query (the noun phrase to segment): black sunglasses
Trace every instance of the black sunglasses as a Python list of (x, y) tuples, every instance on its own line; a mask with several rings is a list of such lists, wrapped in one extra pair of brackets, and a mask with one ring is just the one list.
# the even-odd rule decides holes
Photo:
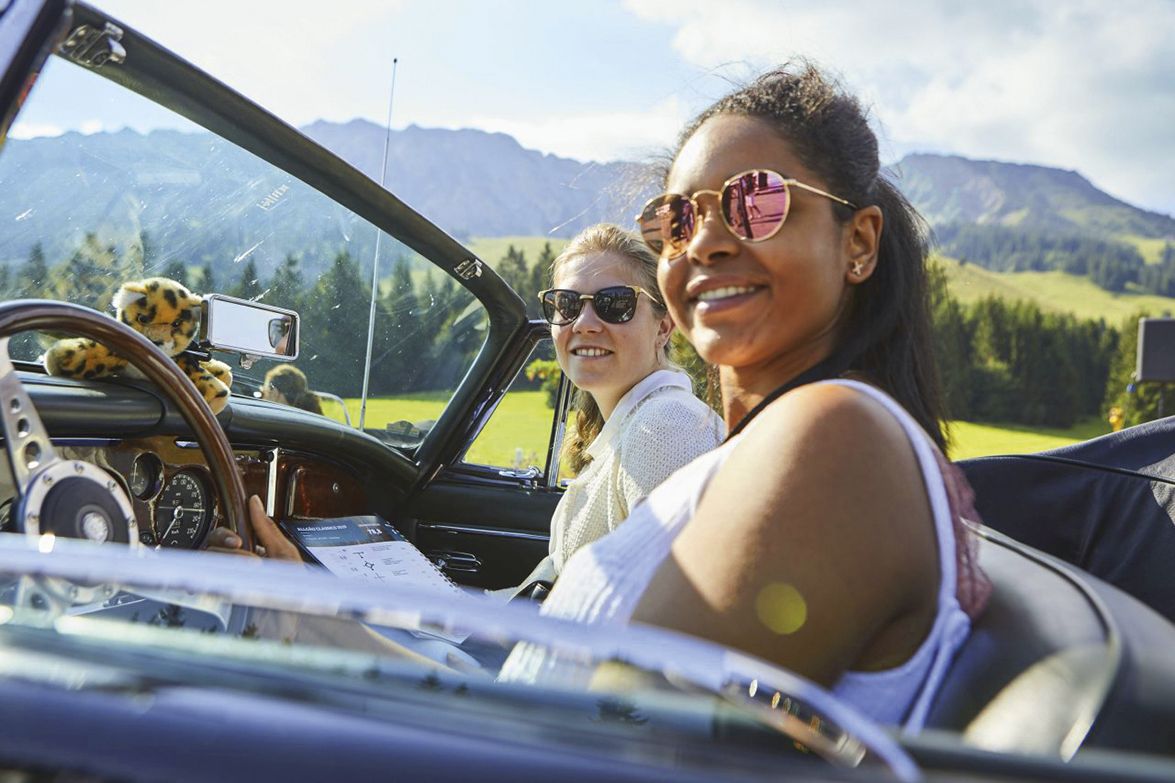
[(639, 286), (623, 285), (603, 288), (592, 294), (583, 293), (570, 289), (547, 289), (538, 294), (542, 307), (544, 317), (551, 325), (562, 326), (574, 322), (583, 310), (585, 300), (590, 300), (597, 315), (602, 321), (612, 324), (620, 324), (631, 320), (635, 314), (640, 293), (646, 295), (656, 304), (659, 300), (655, 296)]

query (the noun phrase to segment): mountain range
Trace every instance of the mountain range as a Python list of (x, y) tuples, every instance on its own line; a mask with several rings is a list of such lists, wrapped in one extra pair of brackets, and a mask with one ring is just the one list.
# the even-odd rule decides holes
[[(287, 254), (313, 255), (306, 249), (326, 246), (331, 237), (350, 237), (354, 218), (261, 161), (206, 134), (161, 130), (145, 134), (127, 131), (8, 141), (0, 154), (0, 219), (13, 221), (0, 237), (0, 261), (11, 265), (28, 259), (32, 243), (41, 241), (50, 264), (63, 260), (80, 245), (85, 232), (97, 232), (102, 243), (120, 241), (109, 234), (130, 229), (148, 234), (154, 247), (189, 263), (231, 269), (258, 236), (265, 237), (265, 252), (255, 254), (263, 273)], [(400, 198), (459, 239), (516, 235), (566, 237), (601, 219), (629, 225), (642, 202), (656, 189), (656, 166), (648, 162), (585, 163), (524, 148), (509, 135), (472, 130), (442, 130), (411, 126), (391, 133), (384, 184)], [(1101, 191), (1075, 171), (916, 153), (889, 168), (899, 186), (933, 225), (967, 223), (1119, 239), (1129, 237), (1175, 241), (1175, 218), (1129, 206)], [(378, 181), (386, 130), (363, 119), (345, 123), (315, 122), (302, 131)], [(325, 252), (303, 263), (308, 274), (322, 270)], [(186, 224), (182, 232), (171, 235), (177, 216)], [(200, 234), (199, 226), (218, 227)]]
[(1175, 220), (1170, 216), (1137, 208), (1103, 192), (1077, 172), (1035, 165), (969, 159), (956, 156), (910, 154), (890, 168), (890, 173), (908, 198), (931, 224), (966, 223), (1012, 227), (1055, 233), (1073, 233), (1107, 237), (1127, 235), (1149, 238), (1175, 239)]

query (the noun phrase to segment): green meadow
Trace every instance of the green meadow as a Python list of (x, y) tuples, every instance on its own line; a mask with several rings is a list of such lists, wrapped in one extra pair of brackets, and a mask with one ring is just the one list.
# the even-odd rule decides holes
[(529, 265), (540, 256), (545, 245), (549, 242), (553, 253), (557, 255), (567, 244), (568, 239), (562, 238), (535, 236), (506, 236), (489, 238), (483, 237), (476, 237), (468, 240), (467, 247), (480, 258), (494, 266), (506, 256), (508, 248), (512, 245), (524, 254)]
[(1035, 302), (1044, 310), (1071, 313), (1080, 318), (1103, 319), (1116, 327), (1125, 319), (1143, 310), (1157, 316), (1167, 313), (1175, 313), (1175, 298), (1133, 293), (1116, 294), (1097, 287), (1089, 278), (1069, 275), (1059, 271), (1000, 273), (987, 270), (974, 264), (960, 264), (954, 259), (942, 258), (950, 290), (964, 305), (992, 295), (1010, 300), (1027, 300)]
[[(546, 406), (544, 394), (539, 391), (514, 391), (505, 397), (487, 426), (467, 453), (466, 462), (502, 466), (543, 464), (550, 434), (551, 412)], [(955, 421), (950, 424), (951, 458), (956, 459), (1001, 454), (1034, 452), (1054, 448), (1098, 436), (1109, 431), (1109, 424), (1099, 419), (1088, 419), (1069, 429), (1034, 429), (1020, 426)], [(435, 419), (442, 412), (447, 395), (443, 393), (426, 393), (368, 400), (365, 427), (374, 429), (399, 420), (419, 422)], [(359, 400), (350, 398), (346, 403), (353, 423), (358, 424)], [(338, 416), (328, 408), (327, 414)]]
[(1108, 433), (1110, 429), (1108, 422), (1095, 418), (1083, 421), (1069, 429), (1037, 429), (1016, 425), (1006, 425), (958, 421), (950, 422), (949, 429), (951, 444), (950, 457), (955, 460), (1002, 454), (1029, 453), (1060, 447)]
[[(540, 391), (512, 391), (503, 399), (487, 425), (467, 453), (466, 462), (503, 466), (543, 464), (550, 436), (552, 416), (545, 403), (545, 394)], [(366, 429), (379, 429), (389, 423), (405, 420), (415, 423), (436, 419), (442, 412), (449, 395), (443, 392), (413, 394), (387, 398), (369, 399), (364, 422)], [(358, 426), (360, 403), (359, 399), (347, 399), (346, 404), (353, 424)], [(335, 415), (328, 409), (327, 415)]]

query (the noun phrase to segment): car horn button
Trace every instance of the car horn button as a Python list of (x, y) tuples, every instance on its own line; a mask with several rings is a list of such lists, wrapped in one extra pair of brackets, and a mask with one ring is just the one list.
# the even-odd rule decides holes
[(139, 544), (138, 530), (130, 503), (120, 485), (106, 471), (84, 461), (68, 460), (55, 463), (33, 477), (17, 518), (24, 531), (34, 537), (46, 534), (101, 543), (114, 542), (135, 546)]

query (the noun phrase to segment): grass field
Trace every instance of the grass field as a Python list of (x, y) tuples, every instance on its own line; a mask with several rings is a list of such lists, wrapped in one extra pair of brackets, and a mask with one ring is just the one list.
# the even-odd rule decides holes
[[(551, 427), (551, 410), (545, 406), (544, 393), (537, 391), (515, 391), (507, 395), (467, 455), (467, 461), (480, 464), (523, 467), (544, 462)], [(1102, 419), (1088, 419), (1069, 429), (1035, 429), (1017, 425), (982, 424), (958, 421), (951, 423), (952, 459), (958, 459), (999, 454), (1034, 452), (1054, 448), (1098, 436), (1109, 431), (1109, 425)], [(369, 400), (366, 418), (367, 429), (380, 428), (391, 421), (406, 420), (416, 423), (437, 418), (442, 411), (447, 395), (443, 393), (425, 393)], [(358, 424), (359, 400), (346, 400), (352, 422)]]
[[(545, 394), (540, 391), (513, 391), (504, 398), (487, 425), (467, 453), (466, 461), (481, 464), (525, 467), (532, 464), (543, 465), (549, 441), (552, 418), (551, 410), (545, 405)], [(380, 429), (389, 423), (404, 420), (414, 423), (437, 419), (450, 395), (441, 391), (407, 395), (390, 398), (369, 399), (365, 419), (365, 429)], [(353, 424), (358, 425), (360, 400), (349, 398), (346, 403)]]
[(1092, 418), (1067, 429), (1035, 429), (1019, 425), (1003, 425), (957, 421), (950, 424), (950, 436), (952, 441), (951, 458), (955, 460), (999, 454), (1028, 453), (1055, 448), (1095, 437), (1109, 432), (1109, 424), (1104, 420)]
[(1160, 262), (1164, 248), (1169, 241), (1162, 238), (1157, 238), (1141, 237), (1133, 235), (1123, 235), (1118, 238), (1135, 247), (1139, 252), (1147, 264), (1155, 264)]
[(1090, 279), (1066, 274), (1058, 271), (1040, 272), (996, 273), (973, 264), (961, 265), (953, 259), (941, 259), (945, 267), (951, 292), (964, 304), (971, 303), (991, 294), (1008, 299), (1020, 299), (1034, 301), (1044, 309), (1059, 312), (1069, 312), (1081, 318), (1103, 318), (1113, 325), (1118, 325), (1126, 318), (1144, 310), (1156, 316), (1175, 311), (1175, 298), (1129, 293), (1115, 294), (1097, 287)]
[(497, 263), (505, 256), (510, 245), (523, 252), (528, 263), (532, 265), (540, 255), (546, 243), (550, 243), (553, 253), (557, 255), (568, 242), (567, 238), (524, 236), (508, 236), (488, 238), (476, 237), (468, 240), (467, 247), (492, 266), (496, 267)]

